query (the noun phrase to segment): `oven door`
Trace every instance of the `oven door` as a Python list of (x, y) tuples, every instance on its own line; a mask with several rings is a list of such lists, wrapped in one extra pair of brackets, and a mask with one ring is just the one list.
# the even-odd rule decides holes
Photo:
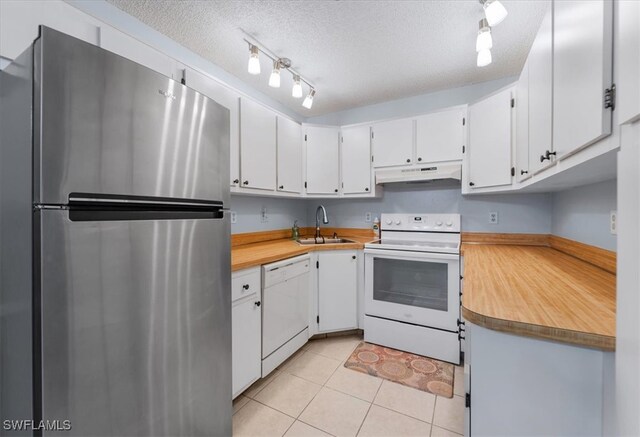
[(444, 254), (373, 249), (365, 249), (365, 314), (418, 325), (431, 327), (456, 332), (458, 328), (460, 296), (459, 256), (454, 254)]

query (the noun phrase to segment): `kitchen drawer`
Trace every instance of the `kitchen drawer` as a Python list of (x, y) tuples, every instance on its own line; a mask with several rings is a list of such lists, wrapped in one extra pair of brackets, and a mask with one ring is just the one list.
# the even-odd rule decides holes
[(260, 292), (261, 286), (261, 276), (260, 267), (256, 267), (234, 272), (232, 275), (232, 293), (231, 300), (234, 302), (244, 297)]

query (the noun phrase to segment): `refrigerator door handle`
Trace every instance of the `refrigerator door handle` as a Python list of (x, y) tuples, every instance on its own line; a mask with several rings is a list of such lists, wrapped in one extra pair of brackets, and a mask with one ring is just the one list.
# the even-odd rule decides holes
[(159, 197), (126, 195), (80, 193), (74, 192), (69, 194), (69, 206), (82, 206), (86, 205), (107, 207), (112, 206), (135, 208), (143, 208), (151, 206), (155, 207), (186, 208), (220, 208), (224, 205), (222, 201)]

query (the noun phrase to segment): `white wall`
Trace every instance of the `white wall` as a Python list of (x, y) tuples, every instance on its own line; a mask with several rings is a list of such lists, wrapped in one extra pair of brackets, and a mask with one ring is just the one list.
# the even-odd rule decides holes
[[(322, 204), (326, 207), (330, 222), (329, 226), (361, 228), (373, 225), (365, 221), (365, 212), (371, 212), (377, 217), (382, 213), (458, 213), (462, 215), (462, 230), (473, 232), (522, 233), (551, 233), (551, 194), (510, 194), (471, 196), (462, 196), (459, 184), (447, 183), (440, 185), (432, 184), (406, 184), (386, 185), (383, 198), (369, 199), (328, 199), (308, 200), (308, 225), (315, 224), (315, 213), (317, 205)], [(496, 225), (488, 223), (489, 212), (498, 212), (500, 222)]]
[(602, 182), (578, 187), (554, 193), (552, 199), (552, 234), (614, 251), (616, 250), (616, 236), (610, 233), (610, 211), (617, 209), (616, 190), (616, 180)]
[[(302, 227), (306, 226), (306, 205), (305, 200), (262, 197), (255, 197), (232, 195), (230, 209), (237, 213), (237, 222), (231, 225), (232, 233), (240, 233), (273, 230), (291, 228), (295, 220), (298, 220), (298, 225)], [(261, 208), (266, 206), (268, 219), (265, 223), (261, 222)]]

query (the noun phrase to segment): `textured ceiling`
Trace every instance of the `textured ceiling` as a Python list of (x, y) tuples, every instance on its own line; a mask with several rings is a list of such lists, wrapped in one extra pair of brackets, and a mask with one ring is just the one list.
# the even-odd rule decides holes
[[(315, 116), (360, 106), (519, 74), (548, 2), (539, 0), (502, 0), (509, 13), (508, 17), (492, 30), (494, 43), (492, 65), (482, 68), (476, 67), (475, 38), (483, 9), (477, 0), (429, 1), (247, 1), (107, 0), (112, 4), (173, 39), (305, 117)], [(243, 40), (243, 29), (279, 56), (291, 58), (295, 68), (316, 86), (317, 92), (312, 110), (302, 109), (300, 100), (291, 97), (291, 76), (282, 73), (282, 88), (274, 89), (267, 86), (271, 64), (267, 57), (261, 57), (262, 75), (253, 77), (247, 73), (248, 47)]]

